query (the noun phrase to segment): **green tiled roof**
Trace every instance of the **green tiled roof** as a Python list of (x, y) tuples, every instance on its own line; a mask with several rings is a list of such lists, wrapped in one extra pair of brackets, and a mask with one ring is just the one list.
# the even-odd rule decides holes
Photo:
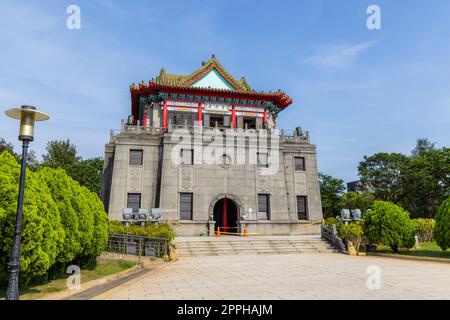
[(225, 70), (213, 54), (212, 57), (207, 61), (202, 63), (202, 66), (191, 74), (189, 75), (172, 74), (166, 73), (164, 68), (161, 68), (160, 74), (156, 78), (154, 82), (158, 84), (165, 85), (184, 87), (188, 87), (200, 79), (213, 69), (215, 68), (237, 91), (248, 92), (254, 92), (247, 83), (245, 77), (241, 77), (241, 79), (237, 80), (229, 73)]

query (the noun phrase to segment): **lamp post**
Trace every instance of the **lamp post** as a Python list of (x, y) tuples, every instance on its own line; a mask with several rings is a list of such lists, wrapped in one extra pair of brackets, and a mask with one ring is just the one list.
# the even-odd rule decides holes
[(24, 193), (26, 166), (27, 154), (29, 142), (33, 141), (34, 127), (35, 121), (44, 121), (50, 118), (44, 113), (37, 111), (35, 107), (26, 105), (19, 108), (15, 108), (4, 111), (6, 115), (11, 118), (20, 120), (20, 127), (18, 139), (22, 141), (22, 150), (21, 167), (19, 189), (16, 217), (16, 221), (10, 263), (8, 264), (10, 274), (6, 298), (8, 300), (19, 300), (19, 289), (18, 289), (20, 265), (21, 244), (22, 222), (22, 212)]

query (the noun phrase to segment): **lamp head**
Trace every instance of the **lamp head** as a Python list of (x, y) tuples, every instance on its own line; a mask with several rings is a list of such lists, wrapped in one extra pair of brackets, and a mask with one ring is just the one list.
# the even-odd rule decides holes
[(34, 127), (35, 121), (45, 121), (49, 119), (49, 117), (47, 114), (37, 111), (35, 106), (24, 105), (20, 108), (13, 108), (5, 111), (5, 114), (9, 117), (15, 119), (20, 120), (19, 140), (25, 140), (32, 141), (34, 136)]

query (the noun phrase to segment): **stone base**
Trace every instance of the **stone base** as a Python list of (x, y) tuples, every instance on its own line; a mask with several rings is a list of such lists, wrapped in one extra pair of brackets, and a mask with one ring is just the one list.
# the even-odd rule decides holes
[(294, 221), (246, 221), (241, 223), (241, 232), (243, 233), (244, 228), (248, 228), (247, 229), (249, 236), (255, 236), (262, 235), (260, 236), (271, 235), (320, 235), (320, 223), (317, 223), (309, 221), (304, 222)]
[[(177, 236), (200, 236), (202, 233), (206, 236), (214, 235), (209, 233), (209, 226), (210, 225), (208, 221), (179, 221), (177, 222), (172, 222), (172, 227), (174, 230)], [(210, 228), (214, 229), (214, 222)]]
[[(242, 236), (245, 228), (247, 228), (248, 236), (282, 235), (320, 235), (320, 223), (309, 221), (242, 221), (240, 224), (240, 231)], [(216, 221), (180, 221), (176, 222), (173, 222), (172, 226), (177, 236), (200, 236), (202, 233), (206, 236), (215, 236), (214, 227)]]

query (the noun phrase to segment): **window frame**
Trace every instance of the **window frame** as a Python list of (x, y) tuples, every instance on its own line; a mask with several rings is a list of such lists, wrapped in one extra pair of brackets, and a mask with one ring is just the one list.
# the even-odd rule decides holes
[[(296, 205), (297, 219), (301, 221), (309, 221), (309, 212), (308, 201), (308, 197), (304, 195), (297, 195), (296, 198)], [(304, 215), (304, 219), (302, 218), (300, 218), (299, 205), (299, 198), (303, 198), (304, 200), (304, 210), (305, 208)]]
[[(294, 170), (297, 171), (306, 171), (306, 165), (305, 161), (306, 161), (304, 156), (294, 156)], [(303, 159), (303, 161), (301, 169), (298, 169), (297, 166), (296, 159)]]
[[(181, 149), (180, 150), (180, 165), (193, 165), (194, 163), (194, 150), (190, 148), (183, 148)], [(185, 150), (189, 150), (191, 152), (190, 163), (185, 163), (183, 162), (184, 156), (183, 158), (183, 153)]]
[[(257, 152), (256, 155), (256, 160), (257, 168), (268, 168), (269, 166), (269, 153), (267, 152)], [(260, 163), (259, 158), (260, 154), (261, 156), (263, 153), (266, 157), (266, 163), (264, 164)]]
[(256, 117), (244, 116), (243, 117), (243, 128), (245, 129), (247, 123), (247, 129), (255, 129), (257, 128), (256, 121)]
[[(179, 220), (184, 221), (192, 221), (193, 219), (193, 193), (191, 192), (183, 192), (179, 193)], [(183, 195), (189, 195), (190, 197), (190, 217), (189, 219), (185, 219), (183, 216), (182, 205), (182, 199)]]
[[(131, 166), (142, 166), (143, 164), (143, 149), (130, 149), (129, 152), (129, 159), (128, 165)], [(132, 163), (132, 153), (134, 153), (135, 152), (139, 152), (140, 154), (140, 163), (138, 164)]]
[[(138, 212), (141, 207), (142, 203), (142, 195), (141, 193), (137, 193), (131, 192), (132, 193), (127, 193), (127, 208), (132, 208), (133, 210), (133, 212)], [(130, 196), (134, 196), (137, 195), (139, 196), (139, 204), (138, 208), (134, 208), (131, 206), (130, 205)]]
[[(258, 193), (257, 196), (257, 220), (265, 221), (269, 221), (271, 220), (270, 195), (271, 194), (262, 193)], [(260, 211), (260, 197), (261, 197), (264, 196), (265, 198), (266, 211)], [(266, 214), (266, 218), (264, 219), (260, 218), (260, 213), (264, 213)]]

